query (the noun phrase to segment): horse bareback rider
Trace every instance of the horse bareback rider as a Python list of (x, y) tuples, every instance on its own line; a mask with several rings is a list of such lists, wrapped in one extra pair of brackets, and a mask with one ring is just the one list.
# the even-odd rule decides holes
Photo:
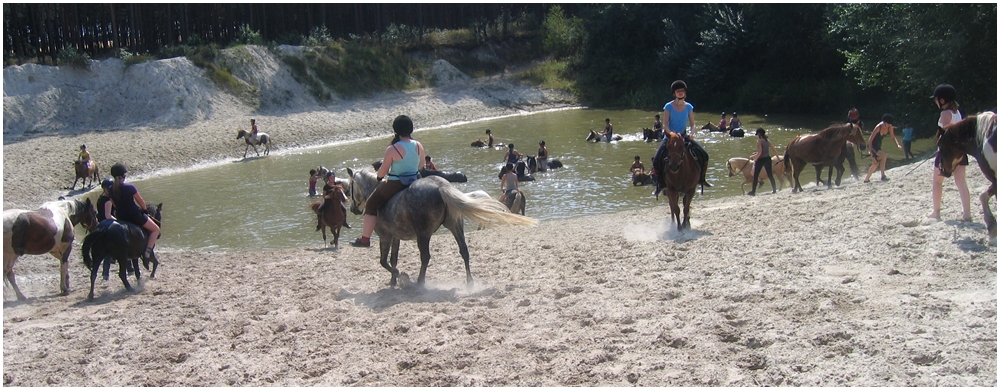
[[(425, 159), (425, 150), (419, 142), (410, 138), (413, 131), (413, 122), (408, 116), (400, 115), (393, 122), (393, 129), (398, 141), (394, 141), (386, 150), (380, 167), (376, 175), (379, 183), (366, 202), (362, 236), (349, 244), (356, 247), (371, 247), (370, 238), (378, 221), (378, 210), (397, 193), (405, 189), (420, 177), (418, 171), (424, 167)], [(387, 177), (386, 181), (382, 181), (382, 177)]]
[[(669, 130), (680, 135), (684, 138), (686, 147), (698, 163), (701, 169), (701, 177), (699, 185), (713, 187), (706, 180), (707, 168), (709, 156), (703, 147), (692, 139), (696, 128), (693, 113), (694, 106), (686, 100), (686, 83), (680, 79), (672, 83), (671, 88), (674, 99), (664, 106), (664, 115)], [(653, 159), (653, 169), (652, 174), (658, 176), (656, 194), (657, 195), (663, 190), (661, 174), (664, 165), (663, 160), (666, 156), (666, 147), (667, 139), (666, 136), (658, 149)], [(689, 132), (684, 132), (689, 128)]]

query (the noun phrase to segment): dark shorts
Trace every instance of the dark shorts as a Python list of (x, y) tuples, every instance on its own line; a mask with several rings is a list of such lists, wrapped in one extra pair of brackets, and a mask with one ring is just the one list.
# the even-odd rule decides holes
[(366, 202), (365, 211), (365, 215), (369, 215), (378, 216), (378, 210), (393, 196), (407, 187), (397, 180), (388, 180), (378, 184), (376, 188), (368, 198)]

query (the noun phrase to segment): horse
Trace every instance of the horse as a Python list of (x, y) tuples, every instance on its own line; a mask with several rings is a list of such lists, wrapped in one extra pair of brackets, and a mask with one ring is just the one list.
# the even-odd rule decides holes
[[(701, 169), (696, 159), (688, 149), (682, 136), (673, 132), (665, 132), (667, 137), (657, 154), (664, 157), (659, 161), (653, 161), (654, 168), (658, 174), (659, 185), (665, 190), (669, 200), (671, 212), (671, 221), (676, 221), (678, 232), (690, 227), (690, 205), (701, 177)], [(681, 211), (678, 203), (680, 196), (683, 196), (683, 220), (681, 216)]]
[[(444, 179), (436, 176), (419, 178), (405, 189), (394, 195), (378, 212), (378, 221), (374, 229), (380, 238), (380, 265), (391, 273), (390, 287), (394, 288), (400, 275), (397, 268), (399, 240), (416, 240), (420, 252), (421, 266), (417, 284), (423, 286), (430, 257), (430, 238), (442, 225), (451, 232), (459, 247), (459, 251), (464, 261), (467, 285), (471, 288), (473, 280), (471, 274), (469, 253), (465, 238), (463, 217), (467, 217), (481, 226), (500, 224), (523, 226), (535, 226), (538, 222), (532, 218), (510, 213), (505, 205), (492, 198), (472, 197), (461, 192)], [(362, 214), (367, 199), (378, 184), (375, 169), (366, 167), (357, 172), (347, 169), (351, 179), (351, 211), (356, 214)], [(391, 249), (391, 264), (387, 259)]]
[[(790, 164), (793, 170), (793, 193), (803, 191), (798, 177), (808, 164), (836, 167), (838, 171), (838, 178), (842, 175), (844, 169), (842, 165), (836, 165), (838, 160), (843, 153), (843, 149), (848, 141), (858, 144), (861, 149), (865, 149), (865, 141), (862, 135), (861, 129), (858, 125), (848, 123), (841, 125), (831, 126), (815, 134), (805, 134), (797, 136), (790, 141), (785, 150), (784, 161)], [(828, 175), (828, 189), (833, 187)]]
[[(753, 182), (753, 177), (754, 161), (749, 159), (738, 157), (734, 157), (727, 160), (727, 168), (729, 173), (729, 177), (735, 176), (737, 172), (741, 172), (744, 176), (744, 180), (741, 184), (741, 189), (745, 195), (745, 184)], [(772, 156), (772, 172), (776, 179), (777, 188), (782, 190), (786, 172), (784, 161), (778, 156)], [(759, 184), (763, 184), (767, 177), (767, 170), (762, 170), (758, 177)]]
[[(539, 171), (539, 165), (537, 161), (536, 156), (526, 156), (526, 165), (528, 173), (532, 174)], [(546, 169), (551, 169), (562, 168), (563, 164), (557, 159), (550, 159), (546, 160)]]
[(421, 169), (419, 172), (421, 177), (434, 176), (439, 176), (445, 179), (449, 182), (454, 183), (465, 183), (469, 181), (466, 175), (460, 172), (448, 172), (435, 170), (425, 169)]
[[(84, 239), (82, 247), (83, 261), (85, 265), (91, 273), (91, 284), (88, 301), (94, 300), (94, 288), (100, 264), (112, 257), (119, 263), (119, 275), (126, 290), (130, 292), (134, 291), (128, 281), (127, 272), (130, 268), (134, 271), (137, 285), (140, 283), (140, 270), (138, 264), (138, 260), (144, 252), (147, 245), (149, 232), (137, 225), (125, 221), (105, 220), (100, 224)], [(162, 203), (156, 205), (148, 204), (145, 212), (158, 226), (162, 226)], [(158, 260), (143, 258), (143, 265), (146, 270), (150, 270), (149, 263), (153, 263), (150, 278), (155, 278), (155, 274), (158, 267)]]
[(654, 183), (653, 177), (647, 173), (641, 172), (641, 169), (637, 168), (632, 171), (632, 184), (635, 186), (642, 186), (652, 184)]
[[(324, 245), (327, 243), (326, 228), (329, 227), (334, 239), (330, 242), (337, 248), (339, 248), (339, 238), (342, 226), (346, 219), (346, 216), (342, 207), (336, 203), (333, 199), (343, 199), (344, 193), (339, 186), (334, 186), (331, 198), (331, 202), (335, 202), (325, 209), (320, 220), (320, 229), (322, 233)], [(311, 203), (310, 207), (314, 213), (319, 214), (319, 208), (323, 202), (319, 201)]]
[(745, 136), (745, 130), (742, 128), (734, 128), (729, 130), (728, 134), (732, 137), (734, 137), (741, 138)]
[[(840, 157), (838, 157), (834, 165), (829, 167), (828, 177), (832, 175), (832, 172), (835, 167), (840, 170), (836, 179), (835, 184), (840, 187), (842, 177), (842, 173), (844, 170), (844, 162), (847, 161), (851, 169), (851, 175), (855, 180), (859, 180), (860, 171), (856, 161), (855, 149), (858, 146), (852, 142), (848, 141), (843, 148)], [(814, 164), (816, 169), (817, 185), (824, 184), (826, 183), (821, 180), (822, 164)]]
[(19, 257), (26, 254), (35, 255), (48, 253), (60, 260), (60, 295), (67, 295), (69, 291), (68, 260), (75, 234), (73, 226), (80, 224), (90, 232), (97, 223), (96, 210), (89, 198), (84, 201), (74, 200), (61, 200), (44, 203), (39, 209), (33, 211), (20, 209), (3, 210), (4, 280), (11, 285), (19, 301), (26, 299), (17, 286), (13, 266)]
[(258, 145), (264, 145), (264, 154), (265, 156), (269, 155), (270, 139), (269, 134), (262, 132), (258, 132), (256, 138), (246, 131), (242, 129), (238, 131), (236, 139), (244, 138), (246, 145), (244, 159), (247, 156), (249, 148), (253, 147), (257, 156), (261, 156), (257, 148)]
[[(593, 130), (590, 130), (590, 133), (586, 139), (587, 142), (602, 142), (607, 139), (605, 136)], [(613, 135), (612, 138), (613, 141), (620, 141), (624, 138), (620, 135)]]
[(988, 111), (961, 120), (949, 125), (938, 131), (938, 138), (939, 158), (934, 162), (944, 177), (950, 177), (964, 155), (971, 155), (975, 157), (984, 176), (991, 181), (991, 185), (979, 196), (984, 212), (984, 219), (990, 236), (995, 238), (997, 234), (997, 224), (995, 216), (990, 209), (988, 202), (990, 198), (996, 196), (997, 190), (996, 178), (997, 162), (996, 113)]
[(508, 194), (503, 204), (509, 209), (511, 213), (525, 215), (526, 198), (522, 191), (518, 190), (514, 190), (512, 194)]
[(97, 163), (94, 161), (90, 161), (89, 168), (84, 161), (78, 160), (73, 163), (76, 177), (72, 186), (71, 186), (70, 190), (74, 190), (78, 180), (83, 179), (83, 186), (87, 188), (87, 179), (90, 178), (90, 186), (93, 186), (96, 181), (99, 180), (99, 169)]
[(482, 141), (481, 139), (477, 139), (477, 140), (472, 142), (470, 145), (471, 147), (478, 148), (486, 148), (487, 146), (486, 142)]
[(700, 128), (703, 130), (707, 130), (710, 132), (724, 132), (727, 130), (726, 129), (718, 127), (718, 126), (711, 122), (709, 122)]
[(662, 129), (661, 131), (657, 131), (647, 128), (643, 128), (642, 131), (644, 141), (648, 143), (648, 142), (659, 141), (663, 139), (662, 133)]

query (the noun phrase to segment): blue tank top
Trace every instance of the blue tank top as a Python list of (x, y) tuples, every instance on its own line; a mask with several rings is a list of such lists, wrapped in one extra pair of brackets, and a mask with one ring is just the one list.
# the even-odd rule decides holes
[(672, 102), (668, 102), (664, 107), (665, 111), (669, 110), (670, 115), (668, 125), (669, 130), (679, 134), (683, 134), (687, 127), (689, 115), (693, 110), (693, 105), (686, 101), (684, 111), (680, 112), (674, 110)]
[(401, 160), (394, 161), (390, 167), (388, 175), (388, 180), (399, 180), (399, 175), (414, 174), (418, 173), (418, 167), (420, 159), (419, 155), (416, 150), (417, 142), (412, 140), (408, 141), (400, 141), (393, 145), (394, 147), (401, 148), (405, 151), (405, 157)]

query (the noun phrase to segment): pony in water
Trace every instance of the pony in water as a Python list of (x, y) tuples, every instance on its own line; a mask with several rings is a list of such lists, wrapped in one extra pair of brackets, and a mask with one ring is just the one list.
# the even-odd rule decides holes
[(421, 177), (434, 176), (438, 176), (443, 178), (450, 182), (455, 183), (465, 183), (469, 181), (466, 175), (460, 172), (448, 172), (435, 170), (425, 169), (421, 169), (419, 172)]
[(642, 186), (652, 184), (655, 182), (652, 176), (646, 173), (642, 172), (640, 168), (637, 168), (632, 171), (632, 184), (635, 186)]
[[(607, 139), (605, 136), (600, 134), (593, 130), (590, 130), (590, 133), (586, 139), (587, 142), (603, 142)], [(620, 141), (624, 138), (620, 135), (613, 135), (612, 138), (613, 141)]]
[[(785, 150), (784, 161), (789, 164), (792, 169), (793, 185), (793, 193), (803, 191), (798, 177), (808, 164), (818, 165), (820, 170), (823, 166), (837, 168), (839, 178), (843, 175), (844, 168), (841, 161), (839, 166), (837, 161), (843, 153), (844, 148), (848, 141), (852, 142), (857, 145), (863, 150), (866, 144), (861, 131), (861, 127), (855, 124), (848, 123), (841, 125), (833, 126), (825, 129), (816, 134), (805, 134), (797, 136), (790, 141)], [(831, 177), (828, 173), (827, 189), (832, 188)]]
[[(540, 171), (536, 156), (526, 156), (526, 164), (528, 173), (531, 174)], [(548, 159), (546, 162), (547, 169), (551, 169), (562, 168), (563, 164), (559, 160), (555, 159)]]
[[(343, 199), (344, 194), (340, 186), (334, 186), (330, 202), (335, 203), (330, 205), (324, 210), (320, 223), (320, 229), (322, 232), (324, 246), (327, 242), (326, 230), (328, 226), (334, 239), (330, 242), (335, 248), (339, 248), (339, 238), (342, 226), (346, 219), (343, 208), (332, 199)], [(319, 201), (311, 203), (310, 207), (314, 213), (319, 214), (319, 208), (323, 202)]]
[(26, 299), (17, 286), (13, 266), (19, 257), (26, 254), (35, 255), (48, 253), (60, 260), (60, 295), (67, 295), (69, 291), (68, 259), (75, 236), (74, 226), (79, 224), (89, 231), (97, 224), (96, 210), (89, 198), (84, 201), (74, 200), (61, 200), (44, 203), (39, 209), (33, 211), (20, 209), (3, 210), (4, 278), (12, 287), (19, 301)]
[[(653, 161), (653, 167), (658, 174), (659, 185), (666, 192), (670, 205), (672, 222), (676, 220), (678, 232), (690, 228), (690, 205), (701, 178), (701, 169), (696, 159), (685, 144), (683, 137), (675, 132), (665, 132), (666, 138), (660, 147), (661, 151), (656, 152), (658, 156), (665, 156), (659, 161)], [(683, 201), (683, 220), (681, 216), (680, 201)]]
[[(91, 286), (87, 301), (94, 299), (94, 289), (99, 267), (109, 257), (117, 261), (119, 265), (119, 275), (126, 290), (130, 292), (134, 291), (128, 281), (127, 272), (130, 269), (134, 270), (137, 285), (140, 283), (140, 272), (138, 260), (145, 250), (148, 240), (148, 232), (141, 227), (128, 222), (111, 220), (105, 220), (99, 225), (84, 239), (82, 247), (84, 265), (91, 271)], [(146, 213), (158, 226), (162, 226), (162, 203), (155, 205), (147, 205)], [(155, 273), (158, 267), (158, 260), (152, 259), (153, 267), (149, 278), (155, 278)], [(143, 265), (148, 271), (150, 260), (143, 259)]]
[[(743, 173), (744, 180), (741, 184), (741, 189), (745, 196), (745, 184), (753, 182), (753, 176), (754, 162), (750, 159), (738, 157), (734, 157), (727, 161), (728, 176), (732, 177), (739, 173)], [(772, 172), (775, 176), (777, 188), (782, 190), (784, 181), (788, 176), (784, 162), (780, 156), (772, 156), (771, 160), (772, 164)], [(768, 177), (766, 170), (762, 170), (758, 177), (759, 183), (761, 186)]]
[(74, 162), (75, 175), (76, 177), (73, 184), (70, 188), (70, 190), (74, 190), (77, 183), (80, 179), (83, 179), (82, 183), (84, 187), (87, 187), (87, 179), (90, 178), (90, 186), (93, 186), (96, 181), (99, 180), (99, 169), (96, 161), (91, 160), (88, 168), (87, 164), (83, 161), (78, 160)]
[(250, 133), (242, 129), (238, 131), (236, 139), (244, 138), (246, 145), (244, 156), (245, 159), (249, 150), (252, 146), (257, 156), (261, 156), (256, 146), (263, 145), (264, 147), (264, 154), (265, 156), (269, 155), (270, 142), (270, 138), (268, 134), (263, 132), (258, 132), (256, 138)]
[[(481, 226), (500, 224), (520, 226), (536, 226), (537, 220), (508, 212), (507, 207), (498, 201), (489, 197), (474, 197), (464, 194), (444, 179), (436, 176), (431, 176), (418, 179), (405, 189), (394, 195), (378, 212), (378, 221), (375, 228), (380, 240), (380, 264), (391, 273), (390, 286), (395, 287), (400, 274), (397, 268), (398, 254), (400, 240), (416, 240), (420, 253), (421, 265), (417, 285), (423, 285), (430, 258), (430, 237), (442, 226), (446, 227), (454, 236), (465, 265), (467, 286), (472, 286), (469, 253), (465, 238), (463, 217), (467, 217)], [(362, 214), (367, 199), (378, 183), (374, 169), (366, 167), (357, 172), (347, 169), (351, 179), (351, 211), (356, 214)], [(388, 258), (391, 249), (391, 263)]]
[(995, 238), (997, 234), (997, 224), (995, 216), (990, 209), (988, 201), (997, 194), (996, 174), (997, 164), (997, 142), (996, 129), (997, 113), (987, 111), (949, 125), (939, 131), (937, 145), (939, 149), (939, 158), (934, 162), (944, 177), (950, 177), (965, 154), (975, 156), (982, 173), (992, 184), (979, 196), (984, 212), (984, 218), (990, 236)]

